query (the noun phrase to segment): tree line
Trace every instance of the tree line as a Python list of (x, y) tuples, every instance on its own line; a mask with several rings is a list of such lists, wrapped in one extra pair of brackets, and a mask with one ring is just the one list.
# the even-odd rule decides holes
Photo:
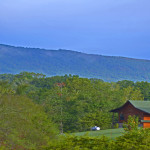
[[(86, 78), (82, 78), (76, 75), (70, 75), (47, 77), (42, 74), (31, 72), (22, 72), (16, 75), (10, 74), (0, 74), (0, 115), (1, 119), (0, 128), (0, 132), (1, 146), (9, 145), (15, 148), (20, 146), (30, 148), (36, 148), (42, 145), (46, 145), (49, 140), (56, 138), (58, 133), (68, 133), (84, 131), (88, 131), (91, 127), (96, 125), (101, 127), (101, 129), (105, 129), (112, 128), (112, 115), (109, 111), (124, 104), (128, 100), (150, 100), (150, 83), (142, 81), (143, 82), (135, 82), (126, 80), (115, 82), (105, 82), (100, 79), (91, 78), (91, 79)], [(117, 123), (117, 114), (115, 117)]]

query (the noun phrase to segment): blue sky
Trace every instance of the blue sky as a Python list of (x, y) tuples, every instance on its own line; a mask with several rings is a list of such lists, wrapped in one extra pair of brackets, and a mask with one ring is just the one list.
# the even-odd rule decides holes
[(18, 46), (33, 47), (45, 48), (50, 49), (67, 49), (79, 51), (92, 54), (99, 54), (113, 56), (122, 56), (135, 58), (150, 59), (150, 0), (0, 0), (0, 43)]

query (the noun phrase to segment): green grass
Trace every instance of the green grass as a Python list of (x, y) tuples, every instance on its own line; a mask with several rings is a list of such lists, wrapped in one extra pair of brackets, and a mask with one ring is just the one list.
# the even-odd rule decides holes
[(100, 137), (104, 135), (105, 136), (109, 137), (109, 138), (113, 139), (119, 136), (120, 136), (125, 132), (123, 128), (120, 128), (116, 129), (109, 129), (105, 130), (95, 131), (82, 132), (74, 133), (74, 135), (79, 136), (87, 135), (92, 137), (92, 136), (96, 137)]

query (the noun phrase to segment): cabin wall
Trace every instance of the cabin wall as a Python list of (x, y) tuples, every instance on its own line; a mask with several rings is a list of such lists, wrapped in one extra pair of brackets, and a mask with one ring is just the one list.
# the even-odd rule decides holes
[(143, 122), (143, 128), (150, 128), (150, 123), (145, 122), (144, 124)]
[(144, 119), (142, 120), (150, 120), (150, 115), (148, 114), (144, 114)]
[[(143, 128), (150, 128), (150, 122), (143, 122)], [(144, 114), (143, 120), (150, 120), (150, 115), (148, 114)]]
[[(134, 107), (129, 103), (125, 103), (127, 104), (119, 111), (119, 123), (122, 123), (127, 121), (129, 115), (133, 116), (134, 115), (138, 116), (140, 120), (143, 120), (143, 112), (139, 110)], [(124, 118), (124, 120), (121, 120), (120, 115), (123, 114)]]

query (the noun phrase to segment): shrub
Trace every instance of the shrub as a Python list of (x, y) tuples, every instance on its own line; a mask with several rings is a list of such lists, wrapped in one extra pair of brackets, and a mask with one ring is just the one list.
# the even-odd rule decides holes
[(133, 116), (129, 115), (128, 118), (127, 122), (124, 122), (123, 127), (125, 131), (127, 131), (138, 130), (139, 120), (137, 116)]
[(43, 149), (48, 150), (56, 149), (59, 150), (77, 150), (81, 149), (88, 150), (94, 149), (95, 150), (111, 150), (111, 144), (110, 139), (104, 136), (100, 138), (84, 136), (80, 136), (80, 137), (72, 135), (68, 135), (66, 136), (61, 136), (59, 140), (54, 142), (55, 141), (51, 142), (50, 142), (48, 147), (43, 147)]
[(150, 150), (150, 129), (139, 129), (136, 131), (134, 130), (130, 132), (126, 132), (124, 135), (117, 138), (116, 139), (114, 147), (115, 150), (121, 150), (119, 149), (126, 150), (134, 150), (132, 149), (139, 150)]

